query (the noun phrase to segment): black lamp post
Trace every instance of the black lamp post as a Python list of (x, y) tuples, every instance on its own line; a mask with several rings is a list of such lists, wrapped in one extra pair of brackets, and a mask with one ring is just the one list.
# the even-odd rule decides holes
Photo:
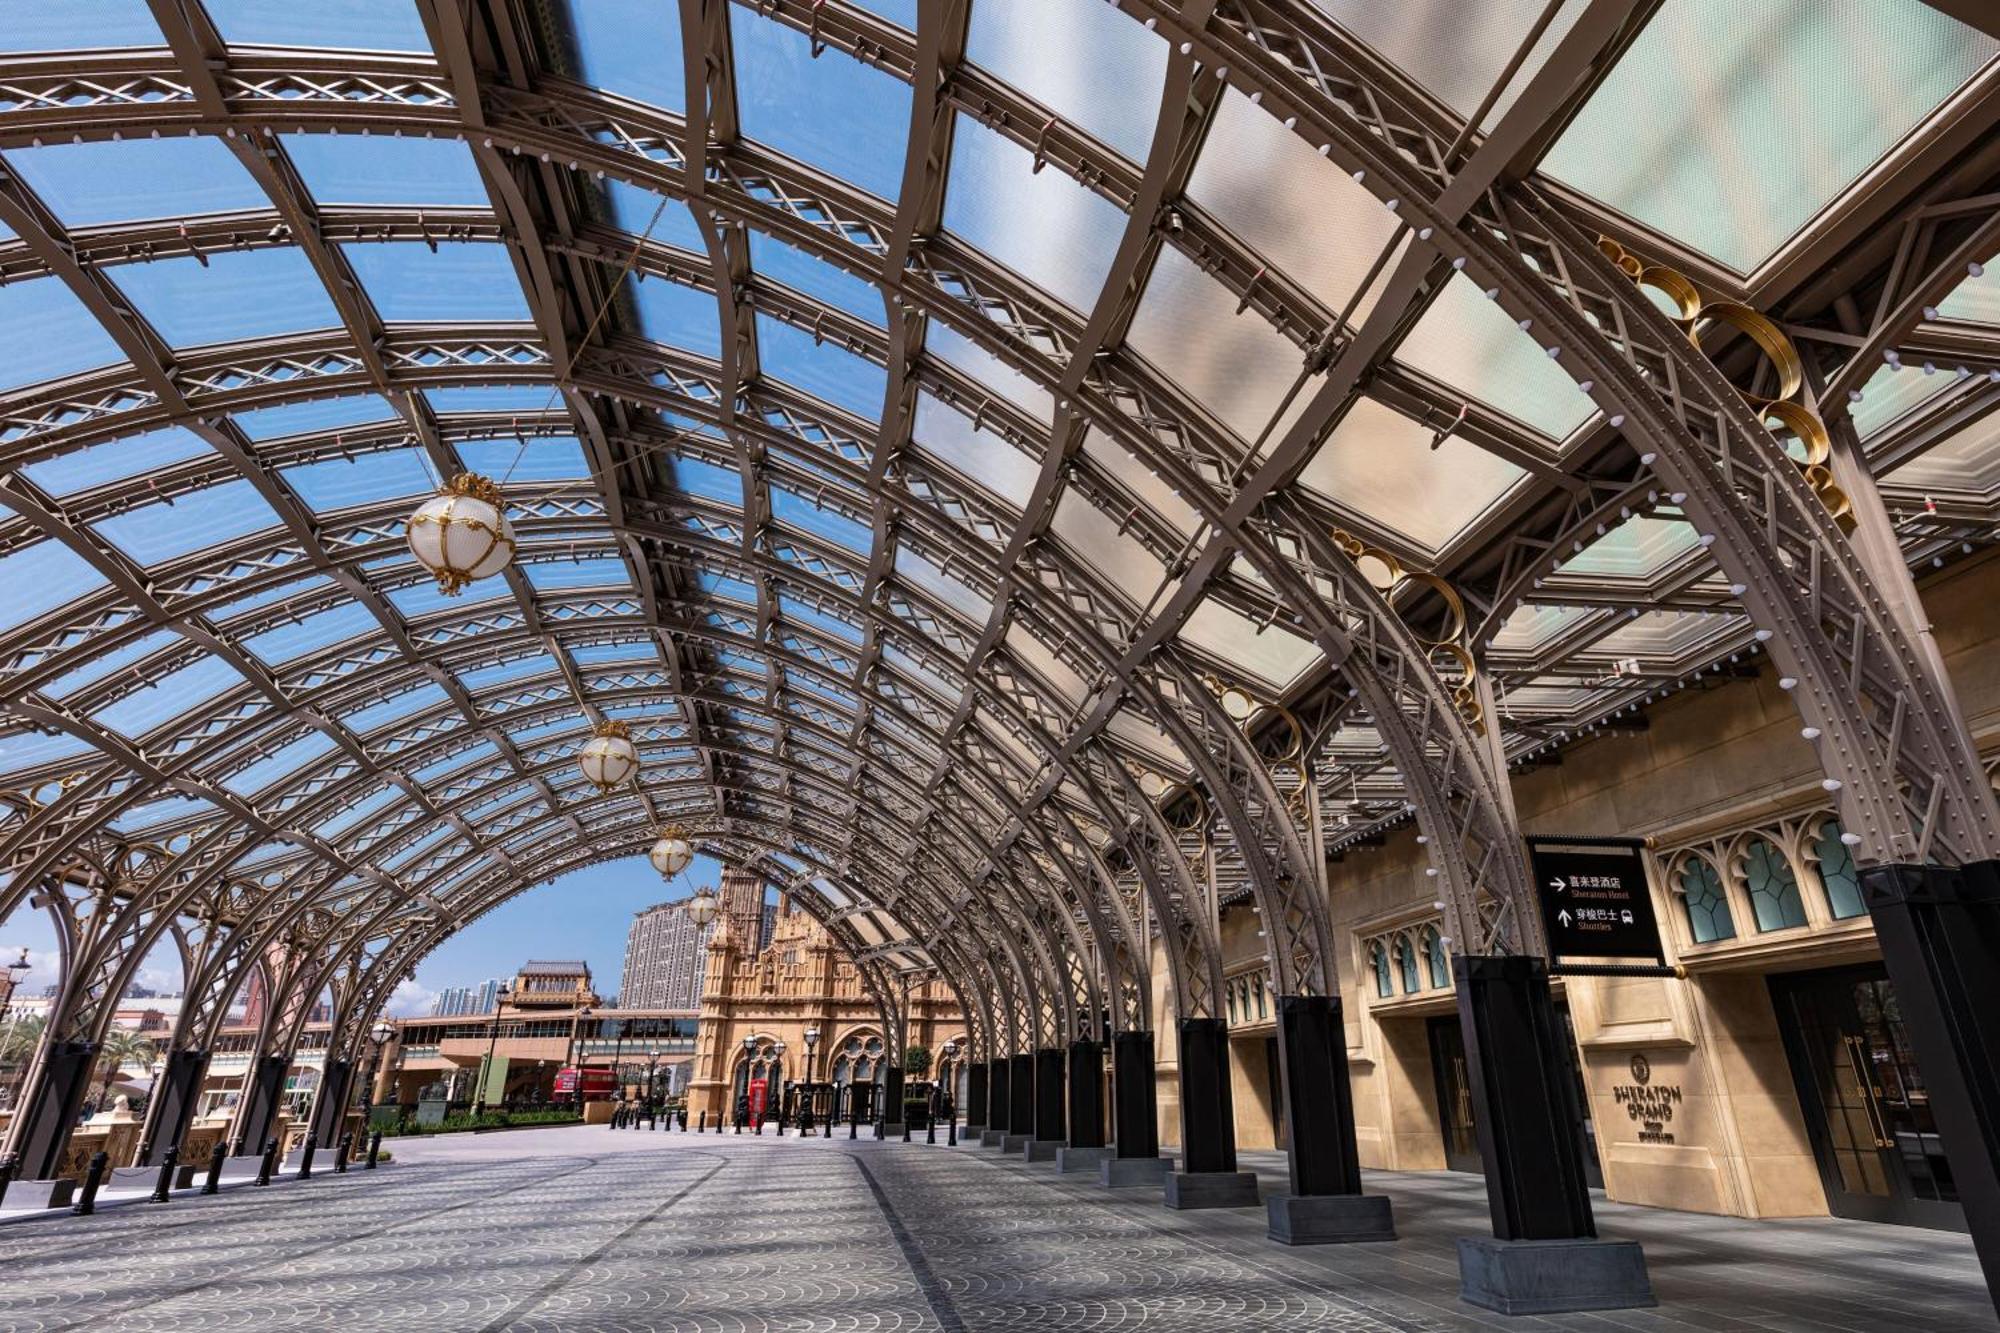
[[(776, 1039), (771, 1046), (772, 1059), (767, 1074), (767, 1093), (766, 1102), (767, 1110), (775, 1096), (777, 1109), (777, 1135), (783, 1137), (785, 1121), (783, 1058), (788, 1046), (782, 1039)], [(776, 1086), (775, 1091), (771, 1088), (774, 1082)]]
[(491, 1080), (491, 1075), (505, 1001), (511, 993), (511, 988), (503, 984), (496, 991), (494, 1018), (490, 1027), (489, 1046), (485, 1064), (482, 1068), (480, 1086), (474, 1109), (475, 1116), (483, 1113), (486, 1105), (486, 1092)]
[(814, 1085), (816, 1078), (816, 1061), (815, 1050), (820, 1034), (817, 1025), (808, 1025), (803, 1034), (806, 1051), (806, 1062), (803, 1099), (803, 1103), (799, 1119), (799, 1131), (801, 1137), (809, 1136), (813, 1128), (812, 1103)]
[(373, 1041), (370, 1058), (363, 1083), (363, 1094), (364, 1122), (373, 1122), (373, 1108), (378, 1102), (375, 1083), (384, 1047), (397, 1035), (398, 1029), (393, 1023), (383, 1019), (370, 1030)]

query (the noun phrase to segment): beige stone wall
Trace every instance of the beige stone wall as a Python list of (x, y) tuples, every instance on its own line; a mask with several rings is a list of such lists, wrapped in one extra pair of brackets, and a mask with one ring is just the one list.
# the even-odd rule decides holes
[[(1763, 1217), (1825, 1214), (1826, 1204), (1766, 984), (1769, 973), (1876, 957), (1868, 921), (1831, 922), (1814, 884), (1800, 883), (1812, 920), (1809, 927), (1762, 938), (1738, 911), (1736, 944), (1695, 949), (1657, 860), (1652, 868), (1655, 905), (1672, 960), (1686, 966), (1684, 979), (1569, 979), (1556, 985), (1571, 1010), (1609, 1194), (1615, 1199), (1711, 1212)], [(1821, 775), (1790, 700), (1767, 670), (1755, 679), (1684, 690), (1649, 710), (1649, 730), (1577, 742), (1562, 752), (1560, 764), (1517, 774), (1512, 785), (1526, 832), (1649, 837), (1670, 842), (1822, 805)], [(1436, 917), (1414, 830), (1405, 828), (1379, 848), (1353, 850), (1329, 868), (1330, 903), (1338, 938), (1359, 1143), (1367, 1166), (1432, 1170), (1445, 1165), (1426, 1021), (1456, 1011), (1449, 989), (1379, 1000), (1363, 949), (1370, 935)], [(1923, 588), (1924, 601), (1966, 716), (1987, 749), (2000, 748), (1999, 558), (1983, 556), (1956, 566)], [(1248, 1027), (1233, 1030), (1239, 1146), (1268, 1146), (1272, 1122), (1259, 1097), (1262, 1043)], [(1645, 1056), (1652, 1084), (1679, 1087), (1669, 1144), (1645, 1142), (1616, 1089), (1634, 1084), (1633, 1056)], [(1223, 916), (1225, 970), (1252, 964), (1263, 955), (1254, 913), (1238, 907)], [(1159, 1010), (1162, 1138), (1176, 1138), (1170, 1008)]]

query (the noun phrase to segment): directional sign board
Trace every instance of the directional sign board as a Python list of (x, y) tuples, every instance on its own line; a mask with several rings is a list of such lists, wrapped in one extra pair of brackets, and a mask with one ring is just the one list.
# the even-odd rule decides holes
[(1567, 957), (1603, 957), (1664, 959), (1648, 885), (1641, 843), (1633, 840), (1530, 838), (1528, 846), (1552, 960)]

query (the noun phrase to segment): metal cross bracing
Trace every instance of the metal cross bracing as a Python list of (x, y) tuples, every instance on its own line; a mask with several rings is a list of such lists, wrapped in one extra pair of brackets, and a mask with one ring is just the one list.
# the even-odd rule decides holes
[[(1326, 532), (1337, 524), (1422, 569), (1426, 553), (1396, 532), (1285, 484), (1359, 391), (1418, 415), (1460, 413), (1459, 430), (1537, 479), (1448, 572), (1488, 631), (1540, 593), (1601, 608), (1600, 627), (1648, 595), (1693, 608), (1764, 613), (1783, 585), (1775, 551), (1834, 571), (1832, 647), (1796, 617), (1768, 645), (1822, 716), (1848, 662), (1876, 710), (1827, 727), (1829, 773), (1864, 736), (1903, 750), (1919, 809), (1899, 814), (1886, 771), (1863, 772), (1860, 826), (1902, 852), (1941, 825), (1947, 858), (1976, 846), (1982, 812), (1952, 720), (1896, 708), (1940, 668), (1909, 650), (1905, 592), (1872, 606), (1865, 590), (1978, 530), (1977, 505), (1860, 539), (1859, 567), (1722, 378), (1597, 262), (1587, 208), (1528, 177), (1536, 147), (1647, 15), (1645, 5), (1591, 4), (1510, 116), (1474, 136), (1316, 14), (1226, 2), (1131, 5), (1174, 44), (1153, 156), (1141, 167), (963, 58), (965, 8), (927, 4), (915, 36), (842, 3), (757, 9), (915, 84), (903, 191), (894, 209), (737, 133), (726, 5), (684, 5), (688, 85), (705, 93), (683, 118), (547, 74), (515, 5), (426, 8), (436, 59), (228, 48), (196, 6), (155, 5), (173, 51), (11, 58), (0, 72), (0, 142), (160, 132), (222, 134), (272, 198), (272, 211), (66, 233), (38, 215), (0, 246), (0, 274), (57, 274), (121, 334), (133, 367), (7, 395), (0, 409), (0, 463), (17, 465), (153, 423), (189, 419), (287, 522), (286, 544), (245, 540), (163, 571), (127, 569), (73, 619), (8, 636), (46, 681), (155, 625), (316, 570), (374, 613), (380, 633), (272, 674), (234, 657), (253, 686), (135, 748), (48, 701), (9, 694), (94, 745), (103, 759), (24, 775), (24, 786), (64, 786), (0, 829), (44, 869), (142, 798), (193, 780), (226, 817), (189, 862), (189, 893), (421, 755), (494, 742), (444, 803), (415, 790), (354, 833), (268, 864), (324, 863), (325, 889), (289, 888), (294, 914), (342, 892), (447, 931), (470, 886), (532, 881), (521, 853), (548, 840), (635, 850), (659, 808), (781, 829), (785, 856), (827, 846), (834, 883), (857, 879), (935, 960), (976, 931), (990, 959), (1020, 930), (1035, 947), (994, 974), (1015, 1040), (1045, 1040), (1106, 994), (1144, 992), (1117, 961), (1136, 928), (1176, 932), (1167, 959), (1182, 1014), (1213, 1006), (1213, 900), (1245, 877), (1274, 923), (1279, 989), (1331, 987), (1319, 883), (1328, 803), (1366, 797), (1371, 818), (1415, 814), (1477, 946), (1533, 947), (1497, 908), (1518, 897), (1503, 769), (1565, 717), (1486, 707), (1487, 735), (1464, 722), (1427, 646), (1439, 616), (1418, 589), (1383, 600)], [(536, 591), (516, 573), (511, 608), (405, 620), (357, 571), (395, 543), (395, 506), (328, 524), (287, 494), (270, 446), (236, 436), (228, 412), (311, 393), (381, 391), (442, 473), (464, 424), (433, 417), (418, 390), (434, 383), (555, 380), (593, 478), (515, 500), (527, 559), (602, 550), (624, 562), (632, 587), (602, 594)], [(1403, 210), (1410, 242), (1373, 314), (1356, 329), (1180, 194), (1226, 80)], [(1262, 457), (1118, 343), (1163, 247), (1192, 258), (1326, 376), (1301, 424)], [(1132, 218), (1102, 300), (1072, 313), (937, 226), (957, 113), (1002, 133)], [(1535, 434), (1388, 359), (1454, 260), (1589, 375), (1604, 417), (1559, 459)], [(336, 299), (342, 333), (174, 354), (121, 309), (97, 275), (113, 261), (284, 244), (303, 247)], [(695, 202), (708, 254), (639, 245), (639, 269), (710, 293), (731, 337), (718, 364), (589, 329), (632, 239), (574, 210), (591, 172), (627, 178)], [(1306, 635), (1328, 656), (1299, 708), (1334, 699), (1345, 720), (1313, 731), (1312, 763), (1273, 766), (1222, 712), (1204, 680), (1217, 668), (1174, 638), (1204, 598)], [(301, 188), (273, 134), (293, 128), (465, 136), (495, 198), (491, 212), (321, 208)], [(534, 326), (382, 326), (344, 268), (337, 243), (371, 234), (457, 244), (506, 239)], [(522, 755), (496, 720), (672, 701), (677, 718), (651, 739), (693, 745), (672, 782), (628, 800), (582, 801), (553, 739)], [(1820, 373), (1833, 385), (1891, 346), (1981, 363), (1978, 336), (1912, 316), (1986, 240), (1949, 227), (1981, 195), (1929, 200), (1870, 326)], [(832, 338), (889, 369), (880, 424), (859, 422), (758, 373), (752, 310)], [(957, 406), (1028, 453), (1043, 479), (1018, 513), (910, 448), (917, 393)], [(1559, 573), (1563, 549), (1647, 513), (1690, 518), (1717, 540), (1638, 590)], [(1175, 582), (1141, 612), (1046, 533), (1055, 503), (1073, 490), (1138, 538)], [(879, 281), (889, 314), (887, 333), (746, 269), (745, 224)], [(673, 495), (651, 409), (715, 423), (744, 489), (735, 514)], [(1058, 406), (1052, 430), (924, 348), (936, 321), (1048, 388)], [(1190, 780), (1220, 822), (1198, 885), (1132, 770)], [(56, 537), (90, 549), (89, 521), (139, 496), (41, 497), (17, 475), (3, 483), (41, 516), (0, 526), (0, 546)], [(452, 653), (499, 635), (542, 646), (558, 671), (489, 692), (456, 687)], [(248, 801), (216, 786), (249, 752), (311, 727), (334, 741), (330, 755)], [(1081, 449), (1086, 421), (1179, 490), (1199, 516), (1194, 541)], [(873, 542), (860, 559), (774, 519), (768, 487), (781, 480), (867, 522)], [(373, 737), (346, 734), (331, 704), (428, 680), (455, 697)], [(1523, 652), (1487, 651), (1488, 695), (1553, 671), (1597, 672), (1587, 629)], [(622, 692), (570, 658), (599, 634), (630, 631), (653, 644), (653, 681)], [(983, 628), (911, 587), (892, 560), (922, 553), (989, 605)], [(746, 572), (757, 601), (719, 641), (695, 568)], [(1574, 722), (1703, 659), (1699, 642), (1595, 690)], [(776, 610), (788, 586), (861, 627), (861, 652)], [(883, 656), (886, 647), (967, 688), (954, 714)], [(342, 888), (407, 847), (420, 876)], [(337, 972), (381, 939), (344, 935), (325, 965)], [(1133, 720), (1165, 740), (1156, 754), (1109, 734)], [(253, 612), (197, 633), (226, 643), (260, 623)], [(1028, 643), (1085, 687), (1072, 691), (1022, 656)], [(148, 483), (191, 491), (213, 475), (192, 466)], [(864, 845), (880, 828), (905, 855), (876, 864)], [(1707, 646), (1755, 652), (1747, 620)], [(322, 587), (285, 599), (301, 615), (338, 596)], [(713, 641), (759, 665), (747, 676), (702, 646)], [(1632, 406), (1674, 376), (1665, 411)], [(1574, 310), (1622, 323), (1611, 345)], [(1728, 492), (1733, 477), (1753, 475), (1769, 497)], [(299, 456), (353, 442), (305, 437)], [(828, 434), (857, 444), (829, 461)]]

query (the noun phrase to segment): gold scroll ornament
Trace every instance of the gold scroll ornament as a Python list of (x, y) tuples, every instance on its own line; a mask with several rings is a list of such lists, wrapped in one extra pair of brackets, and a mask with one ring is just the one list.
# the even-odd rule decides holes
[(1661, 296), (1671, 308), (1668, 316), (1699, 350), (1699, 326), (1706, 320), (1725, 325), (1748, 337), (1769, 363), (1776, 377), (1775, 394), (1766, 397), (1739, 388), (1738, 393), (1779, 440), (1813, 492), (1844, 532), (1855, 527), (1851, 502), (1826, 464), (1831, 452), (1830, 436), (1820, 415), (1803, 400), (1804, 370), (1802, 359), (1793, 341), (1767, 316), (1743, 304), (1725, 300), (1706, 301), (1690, 279), (1669, 267), (1648, 263), (1610, 238), (1599, 236), (1598, 247), (1635, 285)]

